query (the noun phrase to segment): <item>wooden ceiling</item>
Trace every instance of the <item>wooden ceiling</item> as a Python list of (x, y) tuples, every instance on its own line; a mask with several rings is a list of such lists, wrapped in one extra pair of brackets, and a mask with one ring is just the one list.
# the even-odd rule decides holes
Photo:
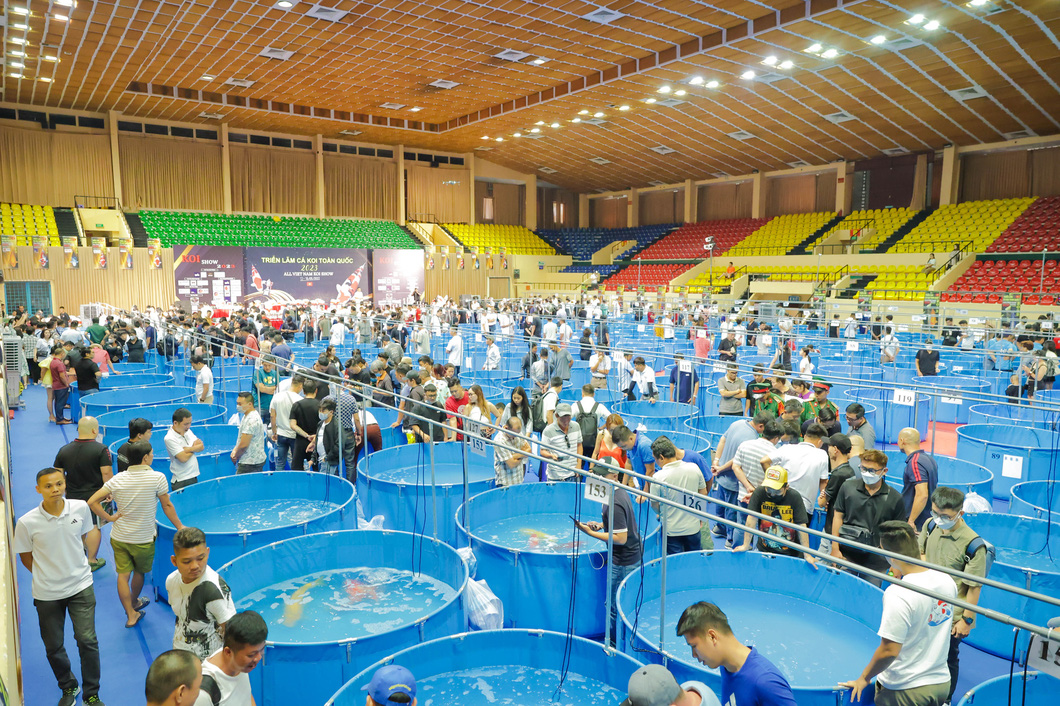
[[(760, 1), (602, 0), (604, 8), (623, 14), (606, 25), (582, 18), (601, 6), (579, 0), (441, 0), (437, 2), (324, 0), (322, 7), (347, 13), (335, 21), (314, 18), (313, 3), (235, 2), (100, 0), (7, 0), (5, 4), (3, 98), (8, 102), (212, 125), (225, 121), (231, 128), (335, 137), (343, 130), (359, 132), (358, 141), (459, 152), (481, 149), (482, 157), (578, 191), (618, 189), (680, 180), (878, 156), (886, 150), (918, 151), (1001, 140), (1014, 133), (1060, 133), (1060, 3), (1052, 0), (965, 2), (857, 0)], [(494, 57), (506, 49), (528, 54), (517, 62)], [(294, 52), (287, 60), (260, 56), (267, 49)], [(961, 100), (951, 92), (975, 88), (977, 97)], [(438, 79), (460, 84), (447, 90), (429, 86)], [(225, 85), (227, 79), (253, 81), (251, 87)], [(924, 15), (919, 24), (907, 23), (914, 13)], [(603, 124), (586, 124), (599, 111)]]

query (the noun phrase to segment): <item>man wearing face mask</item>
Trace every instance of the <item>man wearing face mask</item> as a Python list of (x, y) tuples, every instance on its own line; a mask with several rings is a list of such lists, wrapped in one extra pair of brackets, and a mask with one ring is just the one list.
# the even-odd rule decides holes
[[(883, 613), (879, 630), (880, 643), (861, 675), (855, 680), (843, 682), (839, 686), (851, 689), (851, 703), (859, 701), (872, 680), (876, 678), (874, 701), (877, 706), (941, 706), (951, 688), (946, 661), (949, 634), (952, 628), (953, 605), (946, 600), (937, 599), (911, 590), (902, 584), (913, 585), (951, 599), (958, 595), (953, 582), (946, 574), (897, 559), (887, 559), (893, 572), (900, 580), (888, 586), (883, 597)], [(915, 559), (919, 558), (916, 535), (909, 525), (899, 520), (881, 523), (879, 530), (881, 549)]]
[[(841, 486), (835, 502), (831, 533), (834, 537), (872, 546), (878, 545), (879, 527), (884, 522), (906, 519), (905, 507), (900, 493), (889, 486), (884, 480), (887, 469), (887, 455), (874, 449), (865, 451), (861, 456), (861, 479), (852, 479)], [(845, 559), (866, 568), (881, 572), (887, 572), (888, 561), (879, 555), (833, 540), (831, 551), (832, 556)], [(864, 578), (878, 587), (882, 581), (869, 577)]]
[[(747, 508), (752, 512), (763, 514), (804, 527), (808, 526), (808, 517), (803, 500), (799, 493), (789, 487), (786, 470), (779, 466), (772, 466), (766, 471), (763, 483), (751, 495)], [(759, 529), (771, 535), (783, 538), (791, 542), (797, 542), (809, 550), (808, 534), (804, 531), (798, 531), (765, 521), (760, 523), (756, 517), (749, 515), (745, 524), (752, 530)], [(773, 540), (758, 537), (758, 551), (799, 557), (800, 552)], [(742, 545), (734, 547), (735, 552), (742, 552), (751, 549), (752, 533), (744, 533)], [(804, 557), (816, 570), (816, 560), (810, 553), (804, 553)]]
[[(983, 539), (964, 522), (963, 517), (964, 493), (957, 489), (943, 486), (936, 489), (931, 498), (931, 518), (920, 535), (919, 544), (920, 554), (923, 559), (933, 564), (982, 577), (986, 577), (987, 569), (988, 547)], [(959, 650), (961, 643), (975, 625), (975, 614), (954, 605), (947, 664), (950, 676), (950, 686), (947, 701), (952, 699), (959, 675)], [(957, 585), (957, 597), (976, 606), (980, 598), (981, 584), (953, 577)]]
[(915, 357), (915, 362), (918, 376), (933, 376), (937, 375), (939, 359), (939, 352), (933, 348), (933, 342), (929, 338), (925, 343), (925, 347), (918, 351)]

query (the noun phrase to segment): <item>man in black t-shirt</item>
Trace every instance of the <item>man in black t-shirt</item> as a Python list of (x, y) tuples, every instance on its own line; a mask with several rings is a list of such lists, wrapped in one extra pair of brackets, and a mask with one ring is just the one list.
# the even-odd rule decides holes
[[(795, 490), (789, 487), (786, 469), (779, 466), (771, 466), (766, 472), (764, 481), (751, 495), (748, 504), (749, 510), (804, 527), (808, 526), (808, 517), (802, 496)], [(749, 528), (756, 529), (792, 542), (796, 542), (809, 549), (808, 534), (802, 530), (798, 531), (766, 521), (760, 521), (752, 516), (748, 516), (746, 523)], [(801, 553), (775, 541), (759, 537), (757, 544), (759, 551), (797, 557)], [(746, 551), (750, 548), (752, 535), (745, 532), (743, 544), (735, 548), (736, 552)], [(808, 553), (803, 555), (810, 564), (816, 568), (816, 559)]]
[[(109, 449), (95, 439), (100, 430), (97, 420), (90, 416), (82, 416), (78, 423), (78, 435), (76, 439), (60, 448), (52, 465), (65, 473), (67, 485), (66, 494), (67, 498), (87, 501), (105, 482), (113, 477), (113, 462)], [(92, 512), (94, 528), (83, 537), (91, 570), (95, 571), (105, 565), (105, 559), (96, 559), (101, 541), (100, 520), (99, 516)]]
[(83, 348), (81, 352), (82, 357), (73, 366), (77, 379), (79, 396), (83, 396), (93, 394), (99, 391), (99, 381), (102, 377), (102, 373), (96, 363), (91, 358)]
[(915, 357), (916, 368), (920, 376), (933, 376), (937, 375), (939, 359), (939, 352), (933, 349), (931, 341), (925, 343), (925, 347), (918, 351)]
[(735, 339), (735, 332), (730, 330), (725, 337), (720, 343), (718, 347), (718, 352), (719, 360), (723, 362), (732, 362), (736, 361), (737, 355), (737, 347)]
[(130, 464), (128, 458), (129, 448), (131, 444), (141, 441), (150, 441), (152, 433), (153, 425), (151, 421), (141, 418), (134, 418), (128, 422), (129, 436), (129, 440), (124, 443), (118, 450), (115, 456), (118, 474), (127, 470)]
[[(613, 641), (617, 612), (617, 592), (622, 580), (639, 566), (642, 560), (642, 545), (636, 516), (630, 496), (623, 488), (611, 486), (614, 493), (614, 529), (612, 534), (611, 593), (610, 635)], [(602, 522), (576, 523), (577, 528), (587, 534), (604, 542), (608, 542), (610, 503), (604, 503), (602, 513)], [(619, 469), (613, 458), (606, 458), (592, 468), (595, 473), (617, 482)]]
[(295, 432), (295, 441), (292, 462), (292, 470), (304, 470), (305, 460), (311, 456), (307, 450), (309, 444), (316, 435), (319, 424), (319, 401), (317, 397), (319, 389), (323, 384), (311, 379), (306, 379), (302, 384), (303, 399), (299, 400), (292, 405), (289, 417), (291, 429)]

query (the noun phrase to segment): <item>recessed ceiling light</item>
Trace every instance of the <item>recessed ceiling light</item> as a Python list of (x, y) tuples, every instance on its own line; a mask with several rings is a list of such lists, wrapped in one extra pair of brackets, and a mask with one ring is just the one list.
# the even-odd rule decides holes
[(515, 138), (519, 138), (522, 137), (522, 133), (518, 132), (517, 132), (513, 134), (514, 139)]
[(750, 80), (756, 77), (755, 71), (749, 70), (741, 74), (741, 78), (745, 80)]
[(22, 51), (10, 51), (12, 52), (8, 52), (13, 56), (21, 57), (25, 57), (26, 53)]
[(28, 29), (28, 25), (21, 23), (16, 23), (11, 25), (12, 28), (16, 30), (26, 30)]
[(791, 69), (794, 65), (791, 60), (785, 60), (779, 64), (778, 68), (785, 70)]
[(535, 124), (535, 125), (540, 126), (544, 125), (546, 123), (543, 121), (537, 121)]
[(56, 56), (51, 56), (47, 55), (40, 58), (44, 61), (51, 62), (55, 63), (59, 61), (58, 57)]
[(822, 45), (818, 43), (815, 43), (803, 50), (806, 53), (818, 53), (823, 49)]
[(821, 58), (830, 59), (837, 57), (839, 53), (835, 48), (829, 48), (821, 54)]
[(496, 139), (495, 137), (495, 141), (499, 142), (503, 142), (505, 138), (501, 137), (497, 137)]
[(776, 65), (780, 60), (775, 56), (769, 56), (763, 59), (761, 63), (765, 65), (772, 66)]
[(585, 109), (582, 110), (578, 112), (579, 115), (587, 115), (591, 112), (589, 110)]
[(928, 31), (933, 31), (939, 29), (940, 25), (939, 21), (933, 20), (924, 25), (924, 29)]
[(411, 107), (410, 110), (412, 112), (418, 112), (422, 110), (422, 107)]
[(53, 18), (57, 21), (65, 22), (69, 20), (69, 17), (65, 15), (59, 14), (55, 14), (54, 13)]
[(38, 80), (42, 82), (52, 82), (52, 79), (48, 77), (39, 77)]
[(540, 132), (540, 128), (535, 127), (530, 130), (531, 133), (535, 133), (535, 134)]
[(289, 0), (280, 0), (274, 4), (275, 6), (282, 9), (288, 9), (293, 7), (294, 3)]
[(706, 86), (708, 88), (717, 88), (721, 85), (720, 84), (717, 80), (712, 80), (708, 82), (707, 81)]
[(986, 4), (988, 0), (971, 0), (967, 5), (974, 7), (980, 7)]
[(577, 118), (572, 119), (571, 122), (574, 123), (579, 123), (581, 122), (581, 118), (575, 117)]
[(55, 0), (55, 5), (59, 6), (68, 7), (75, 7), (76, 3), (72, 0)]
[(9, 66), (16, 68), (24, 68), (25, 66), (23, 63), (19, 62), (9, 62)]
[(486, 140), (490, 139), (489, 136), (484, 135), (479, 139)]
[(909, 24), (915, 25), (919, 25), (925, 22), (926, 18), (923, 14), (918, 13), (910, 17), (906, 22)]
[(18, 15), (29, 15), (30, 12), (28, 8), (18, 7), (12, 7), (8, 9), (12, 13)]
[(8, 76), (12, 78), (18, 78), (20, 79), (24, 77), (22, 73), (9, 73)]
[(689, 80), (689, 85), (701, 85), (704, 81), (703, 77), (699, 76), (695, 76)]
[(14, 37), (7, 40), (9, 41), (16, 44), (25, 45), (27, 44), (27, 40), (23, 38), (20, 38)]
[(598, 112), (594, 113), (594, 115), (595, 118), (601, 118), (605, 116), (606, 115), (602, 112)]
[(621, 111), (626, 111), (630, 110), (630, 106), (628, 105), (622, 105), (617, 108)]
[(674, 95), (679, 96), (684, 96), (688, 93), (684, 90), (678, 90), (676, 91), (675, 91)]
[(552, 128), (558, 128), (560, 127), (560, 123), (556, 122), (553, 122), (551, 125)]
[(545, 64), (548, 60), (548, 59), (543, 58), (539, 57), (534, 59), (531, 63), (535, 65), (541, 65)]
[(671, 87), (667, 85), (664, 85), (658, 89), (658, 93), (666, 94), (671, 92)]
[(883, 35), (876, 35), (869, 40), (873, 44), (878, 45), (882, 44), (886, 42), (886, 37)]
[(648, 104), (652, 104), (656, 103), (656, 99), (654, 98), (646, 98), (644, 102)]

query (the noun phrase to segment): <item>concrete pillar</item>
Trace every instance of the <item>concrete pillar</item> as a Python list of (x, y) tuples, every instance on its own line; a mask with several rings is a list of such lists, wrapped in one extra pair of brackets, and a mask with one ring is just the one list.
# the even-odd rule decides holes
[(578, 228), (590, 228), (590, 202), (589, 195), (584, 193), (578, 194)]
[(223, 212), (226, 214), (232, 214), (232, 190), (231, 167), (231, 158), (229, 136), (229, 128), (227, 123), (222, 123), (220, 132), (223, 203)]
[(684, 206), (684, 214), (683, 221), (687, 223), (697, 222), (698, 218), (697, 214), (698, 206), (698, 192), (693, 179), (686, 179), (684, 187), (685, 197)]
[(531, 230), (536, 230), (538, 227), (538, 198), (537, 179), (536, 175), (530, 174), (527, 178), (525, 185), (525, 207), (524, 222), (525, 227)]
[(914, 210), (921, 210), (925, 208), (929, 205), (929, 193), (930, 186), (928, 182), (928, 154), (920, 154), (917, 158), (914, 181), (914, 191), (911, 201), (911, 208)]
[(853, 183), (854, 163), (850, 162), (844, 162), (837, 165), (836, 192), (836, 197), (835, 210), (844, 216), (849, 215), (852, 205), (852, 191)]
[(326, 216), (326, 200), (324, 170), (323, 138), (321, 134), (314, 135), (313, 144), (315, 159), (315, 169), (316, 176), (315, 181), (316, 211), (316, 215), (322, 218)]
[[(121, 114), (117, 111), (112, 110), (108, 112), (108, 130), (110, 141), (110, 145), (112, 168), (112, 183), (115, 197), (121, 202), (123, 202), (123, 189), (121, 175), (121, 169), (118, 138), (118, 124)], [(129, 207), (136, 208), (138, 204), (123, 204)]]
[(397, 208), (396, 221), (399, 225), (406, 226), (406, 209), (404, 149), (403, 145), (396, 145), (394, 149), (394, 156), (397, 166), (396, 182), (395, 186), (397, 195)]
[(630, 188), (627, 198), (627, 227), (635, 227), (639, 226), (639, 194), (637, 188)]
[(475, 224), (476, 205), (475, 194), (475, 157), (474, 153), (467, 153), (465, 156), (465, 162), (468, 166), (469, 181), (468, 194), (469, 213), (467, 222), (471, 225)]
[(753, 176), (752, 218), (760, 219), (765, 217), (765, 196), (764, 192), (765, 186), (764, 178), (762, 172), (755, 172)]
[(940, 196), (940, 205), (957, 204), (959, 197), (960, 173), (960, 161), (956, 146), (950, 145), (943, 148), (943, 155)]

